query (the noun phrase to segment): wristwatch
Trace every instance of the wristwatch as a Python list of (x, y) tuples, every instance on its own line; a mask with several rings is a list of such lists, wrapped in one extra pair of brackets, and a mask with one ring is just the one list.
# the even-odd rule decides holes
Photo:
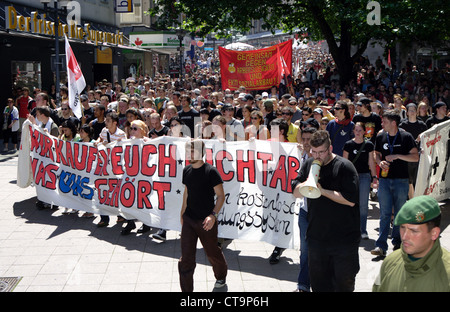
[(213, 215), (217, 220), (218, 216), (218, 213), (215, 213), (214, 211), (210, 214)]
[(372, 179), (378, 179), (377, 176), (372, 176)]

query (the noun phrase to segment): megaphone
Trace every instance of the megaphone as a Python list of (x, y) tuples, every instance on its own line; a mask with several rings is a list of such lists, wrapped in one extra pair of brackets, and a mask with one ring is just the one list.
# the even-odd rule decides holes
[(299, 191), (304, 197), (313, 199), (317, 198), (321, 196), (321, 192), (317, 186), (317, 184), (319, 176), (322, 163), (320, 160), (314, 160), (312, 163), (308, 177), (303, 186), (299, 188)]

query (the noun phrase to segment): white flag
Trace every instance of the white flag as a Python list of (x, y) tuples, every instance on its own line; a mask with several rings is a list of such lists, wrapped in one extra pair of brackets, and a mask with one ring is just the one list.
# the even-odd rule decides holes
[(65, 36), (65, 44), (66, 60), (68, 83), (68, 91), (69, 105), (73, 112), (77, 118), (81, 118), (82, 115), (81, 108), (80, 96), (86, 85), (86, 83), (83, 75), (73, 52), (70, 46), (67, 36)]

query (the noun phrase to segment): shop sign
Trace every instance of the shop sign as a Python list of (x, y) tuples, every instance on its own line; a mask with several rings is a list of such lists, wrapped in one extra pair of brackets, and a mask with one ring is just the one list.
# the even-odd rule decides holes
[[(154, 34), (148, 33), (130, 33), (130, 45), (135, 47), (150, 48), (176, 48), (180, 46), (180, 41), (176, 34), (164, 33), (158, 33)], [(184, 37), (184, 39), (182, 42), (182, 47), (186, 46), (186, 40), (190, 41), (190, 37)]]
[(57, 28), (58, 30), (58, 35), (62, 37), (65, 35), (69, 38), (94, 42), (96, 45), (106, 43), (123, 45), (123, 33), (121, 32), (114, 33), (95, 30), (91, 29), (91, 25), (88, 23), (84, 24), (84, 27), (73, 24), (69, 25), (61, 23), (57, 26), (52, 22), (46, 19), (46, 14), (40, 14), (35, 11), (31, 12), (31, 16), (27, 17), (20, 15), (12, 5), (5, 8), (5, 18), (6, 28), (12, 30), (42, 35), (54, 36)]
[(115, 0), (115, 12), (118, 13), (129, 13), (133, 12), (133, 0)]

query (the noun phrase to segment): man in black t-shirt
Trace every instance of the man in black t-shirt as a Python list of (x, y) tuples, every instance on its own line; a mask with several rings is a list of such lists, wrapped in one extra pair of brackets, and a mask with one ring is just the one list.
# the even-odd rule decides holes
[(428, 128), (430, 128), (436, 124), (446, 121), (450, 119), (447, 115), (447, 107), (445, 103), (443, 102), (437, 102), (433, 107), (435, 111), (431, 117), (426, 120), (426, 124)]
[(427, 125), (422, 121), (418, 119), (417, 118), (417, 105), (413, 103), (409, 103), (406, 107), (407, 118), (401, 121), (400, 125), (399, 123), (399, 128), (401, 128), (410, 133), (416, 141), (421, 133), (427, 130)]
[[(219, 288), (225, 286), (225, 281), (227, 273), (227, 264), (223, 254), (218, 245), (218, 227), (217, 216), (223, 205), (225, 198), (223, 187), (223, 181), (217, 169), (208, 163), (203, 162), (205, 151), (204, 141), (199, 140), (196, 140), (186, 143), (186, 157), (191, 162), (183, 170), (182, 182), (185, 186), (181, 211), (181, 222), (182, 226), (181, 237), (181, 257), (178, 264), (180, 279), (180, 285), (183, 292), (193, 292), (193, 277), (196, 264), (195, 259), (197, 240), (200, 239), (206, 254), (213, 268), (214, 274), (216, 279), (215, 288)], [(217, 198), (215, 202), (215, 195)]]
[[(394, 211), (394, 218), (408, 198), (409, 184), (408, 162), (415, 162), (419, 161), (419, 156), (415, 141), (410, 133), (398, 128), (400, 121), (400, 116), (397, 110), (390, 110), (383, 113), (383, 127), (384, 131), (377, 135), (375, 145), (376, 162), (380, 167), (382, 171), (380, 175), (378, 197), (380, 208), (380, 224), (379, 237), (376, 242), (375, 247), (371, 252), (374, 255), (381, 256), (385, 256), (388, 248), (387, 241), (391, 222), (392, 210)], [(394, 250), (400, 248), (401, 241), (398, 226), (394, 226), (391, 236)], [(387, 170), (387, 176), (382, 173)]]
[[(401, 121), (399, 128), (403, 129), (411, 134), (416, 141), (418, 150), (420, 146), (419, 137), (421, 133), (427, 130), (427, 127), (425, 123), (417, 118), (417, 105), (413, 103), (409, 103), (411, 104), (406, 105), (406, 110), (407, 118)], [(418, 166), (418, 161), (416, 162), (408, 162), (409, 180), (410, 187), (409, 192), (409, 198), (412, 198), (414, 193), (415, 183), (417, 178)]]
[(185, 124), (189, 129), (190, 131), (190, 137), (193, 138), (194, 136), (194, 129), (196, 120), (194, 119), (198, 117), (200, 121), (200, 114), (198, 111), (191, 107), (191, 99), (190, 97), (186, 95), (182, 95), (180, 98), (182, 109), (178, 111), (178, 116)]
[(160, 136), (164, 136), (168, 135), (169, 129), (168, 127), (162, 124), (161, 117), (158, 113), (152, 113), (150, 117), (150, 121), (152, 128), (149, 133), (149, 137), (154, 138), (156, 138)]
[(366, 130), (365, 134), (365, 138), (371, 140), (372, 143), (375, 143), (375, 139), (378, 132), (382, 129), (381, 122), (381, 117), (375, 113), (371, 112), (371, 104), (370, 106), (371, 101), (367, 98), (363, 97), (356, 104), (357, 109), (359, 114), (354, 115), (353, 120), (352, 118), (353, 123), (362, 122), (364, 125)]
[(319, 130), (313, 134), (310, 141), (312, 157), (303, 164), (300, 170), (299, 175), (293, 183), (293, 195), (302, 199), (303, 195), (299, 191), (309, 176), (310, 169), (313, 161), (319, 159), (322, 163), (317, 185), (322, 195), (315, 199), (307, 198), (308, 216), (308, 225), (306, 237), (308, 244), (309, 272), (312, 290), (332, 292), (337, 291), (354, 291), (355, 277), (359, 270), (359, 259), (358, 250), (360, 238), (359, 191), (359, 180), (357, 171), (350, 161), (333, 153), (331, 142), (328, 132), (324, 130)]
[(104, 105), (98, 104), (94, 109), (94, 115), (95, 119), (92, 120), (89, 124), (93, 129), (93, 138), (91, 139), (97, 140), (102, 130), (106, 125), (105, 121), (106, 109)]

